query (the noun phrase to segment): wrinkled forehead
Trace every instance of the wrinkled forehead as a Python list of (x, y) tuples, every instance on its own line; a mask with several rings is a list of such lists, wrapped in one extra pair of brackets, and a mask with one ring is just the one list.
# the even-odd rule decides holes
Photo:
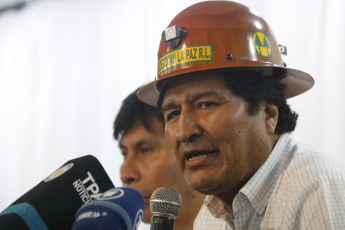
[(181, 94), (182, 93), (187, 93), (193, 88), (194, 90), (200, 88), (208, 88), (208, 86), (213, 85), (217, 83), (220, 87), (225, 85), (224, 76), (222, 72), (216, 71), (202, 71), (198, 72), (190, 73), (182, 75), (175, 77), (170, 77), (172, 78), (162, 80), (157, 86), (157, 90), (161, 93), (158, 102), (158, 108), (162, 109), (162, 105), (166, 94), (169, 93), (169, 97), (172, 98)]

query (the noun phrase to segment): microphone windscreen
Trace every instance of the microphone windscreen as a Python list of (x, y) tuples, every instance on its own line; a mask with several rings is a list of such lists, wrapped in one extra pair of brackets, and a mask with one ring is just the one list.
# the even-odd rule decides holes
[(176, 189), (167, 187), (161, 187), (157, 189), (156, 189), (151, 196), (150, 201), (150, 209), (153, 216), (157, 215), (162, 216), (167, 216), (173, 218), (174, 218), (179, 214), (182, 204), (182, 198), (178, 191)]
[(99, 197), (102, 193), (114, 187), (109, 177), (100, 163), (95, 157), (89, 155), (68, 161), (37, 185), (18, 199), (2, 212), (0, 214), (0, 230), (4, 226), (14, 224), (9, 221), (8, 214), (14, 214), (20, 217), (30, 229), (41, 230), (45, 229), (54, 230), (71, 229), (74, 222), (74, 217), (77, 210), (84, 204), (90, 202), (95, 198)]
[(76, 220), (71, 230), (136, 230), (141, 222), (145, 209), (144, 199), (140, 192), (134, 189), (126, 187), (119, 187), (107, 191), (102, 196), (91, 202), (82, 206), (76, 214)]

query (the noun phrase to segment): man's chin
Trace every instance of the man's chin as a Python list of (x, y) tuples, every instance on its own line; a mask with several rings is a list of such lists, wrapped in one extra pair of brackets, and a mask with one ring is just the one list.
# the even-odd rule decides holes
[(217, 190), (214, 191), (214, 184), (213, 184), (206, 180), (202, 180), (201, 179), (197, 180), (190, 180), (189, 182), (189, 186), (194, 190), (202, 194), (207, 195), (214, 195), (215, 192), (217, 192)]

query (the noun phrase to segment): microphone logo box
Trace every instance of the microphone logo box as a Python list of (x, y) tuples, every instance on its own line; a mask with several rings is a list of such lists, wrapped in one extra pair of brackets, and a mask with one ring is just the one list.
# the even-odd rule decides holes
[[(73, 186), (80, 197), (83, 203), (87, 203), (91, 201), (92, 201), (93, 198), (96, 198), (103, 194), (99, 193), (100, 189), (91, 173), (88, 171), (85, 179), (77, 179), (74, 183), (73, 181)], [(72, 168), (74, 164), (73, 163), (69, 163), (69, 164), (63, 166), (58, 169), (51, 174), (46, 178), (45, 177), (44, 182), (48, 182), (53, 180), (65, 173)]]

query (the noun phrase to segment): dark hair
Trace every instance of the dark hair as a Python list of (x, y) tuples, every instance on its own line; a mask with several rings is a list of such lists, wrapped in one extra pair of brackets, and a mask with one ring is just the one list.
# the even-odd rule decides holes
[[(245, 99), (247, 103), (247, 110), (249, 115), (256, 115), (259, 111), (260, 107), (260, 103), (265, 102), (274, 105), (278, 108), (278, 122), (274, 133), (280, 134), (293, 131), (296, 126), (298, 114), (291, 110), (285, 99), (285, 89), (286, 87), (280, 80), (285, 77), (286, 73), (284, 69), (275, 68), (269, 69), (257, 68), (233, 68), (230, 70), (221, 70), (222, 75), (223, 73), (225, 83), (233, 93)], [(161, 108), (167, 84), (167, 82), (165, 82), (159, 86), (162, 87), (160, 97), (158, 101), (158, 107)]]
[(137, 92), (140, 87), (134, 91), (126, 97), (123, 101), (120, 109), (114, 121), (113, 126), (114, 131), (113, 134), (114, 138), (117, 140), (121, 139), (122, 135), (128, 131), (137, 121), (141, 123), (145, 128), (145, 129), (149, 131), (151, 130), (150, 123), (154, 117), (164, 123), (164, 118), (160, 110), (154, 107), (144, 103), (137, 98)]

